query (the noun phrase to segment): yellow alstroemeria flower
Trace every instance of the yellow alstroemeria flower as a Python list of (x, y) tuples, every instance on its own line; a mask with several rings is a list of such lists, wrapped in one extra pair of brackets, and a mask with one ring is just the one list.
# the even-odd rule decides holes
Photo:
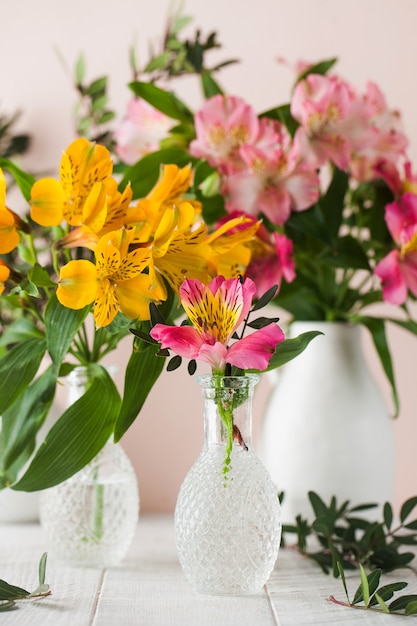
[(74, 309), (80, 309), (94, 302), (94, 320), (97, 328), (109, 325), (120, 310), (127, 316), (133, 319), (149, 320), (149, 301), (159, 302), (165, 293), (157, 286), (153, 288), (151, 276), (142, 272), (150, 263), (150, 251), (145, 248), (139, 248), (129, 252), (129, 247), (134, 232), (122, 229), (107, 234), (99, 240), (95, 248), (95, 264), (87, 260), (72, 260), (61, 269), (57, 293), (57, 298), (63, 306)]
[(213, 253), (211, 248), (207, 243), (207, 227), (203, 224), (195, 228), (195, 209), (189, 202), (182, 202), (179, 206), (166, 209), (156, 231), (154, 239), (150, 247), (152, 254), (152, 259), (150, 267), (150, 275), (154, 277), (157, 282), (163, 289), (163, 283), (160, 276), (165, 278), (176, 293), (185, 278), (192, 278), (207, 283), (216, 275), (216, 266), (213, 260)]
[(103, 146), (92, 143), (84, 138), (78, 138), (68, 146), (61, 159), (60, 168), (60, 181), (50, 178), (43, 178), (34, 183), (31, 192), (31, 217), (34, 221), (43, 226), (53, 226), (58, 225), (64, 220), (73, 226), (79, 226), (82, 222), (84, 204), (91, 191), (96, 183), (101, 183), (111, 176), (113, 165), (109, 151)]
[(132, 222), (136, 222), (137, 211), (129, 206), (132, 195), (131, 187), (127, 186), (122, 194), (118, 191), (116, 179), (109, 178), (101, 183), (96, 183), (87, 197), (82, 211), (81, 226), (75, 227), (58, 242), (58, 248), (65, 248), (84, 247), (94, 250), (99, 238), (108, 233), (129, 225)]
[[(193, 174), (192, 168), (188, 166), (181, 168), (174, 164), (167, 164), (162, 166), (160, 178), (147, 197), (139, 200), (137, 204), (138, 216), (137, 232), (135, 235), (135, 241), (143, 243), (152, 240), (166, 209), (170, 207), (174, 207), (183, 201), (183, 196), (187, 191), (191, 185)], [(201, 203), (194, 201), (189, 201), (194, 208), (195, 217), (201, 211)]]
[(261, 223), (252, 218), (248, 218), (243, 215), (238, 217), (230, 219), (224, 223), (208, 236), (207, 243), (211, 246), (214, 258), (217, 265), (217, 274), (229, 278), (233, 278), (244, 274), (251, 260), (252, 254), (252, 243)]

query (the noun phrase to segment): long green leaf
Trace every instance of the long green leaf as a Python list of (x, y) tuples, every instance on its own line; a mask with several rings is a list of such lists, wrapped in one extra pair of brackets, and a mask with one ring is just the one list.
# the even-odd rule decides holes
[(269, 365), (266, 371), (269, 371), (283, 365), (296, 357), (302, 353), (313, 339), (319, 335), (323, 335), (323, 333), (319, 331), (311, 331), (300, 334), (297, 338), (286, 339), (278, 345), (276, 350), (270, 361)]
[(17, 344), (6, 353), (0, 360), (0, 415), (6, 411), (31, 382), (38, 370), (46, 349), (46, 344), (44, 338), (40, 339), (34, 338), (22, 343)]
[(132, 353), (126, 369), (123, 398), (121, 409), (117, 419), (114, 433), (116, 442), (120, 440), (136, 418), (143, 406), (152, 388), (162, 371), (166, 359), (155, 354), (159, 351), (159, 346), (150, 345), (140, 340), (136, 342), (139, 346), (139, 349), (135, 349)]
[(113, 381), (105, 369), (98, 364), (89, 365), (91, 383), (84, 395), (67, 409), (51, 429), (36, 453), (27, 471), (23, 476), (12, 488), (21, 491), (35, 491), (51, 487), (67, 479), (91, 461), (102, 448), (112, 434), (120, 406), (120, 397)]
[[(20, 470), (35, 448), (37, 432), (42, 425), (52, 404), (55, 392), (56, 380), (51, 366), (29, 386), (19, 398), (2, 416), (2, 426), (0, 434), (0, 447), (1, 453), (0, 468), (2, 472), (6, 473), (10, 472), (12, 467), (15, 474)], [(14, 480), (16, 475), (10, 474), (9, 480)]]
[(60, 304), (55, 295), (53, 295), (46, 306), (45, 317), (47, 344), (48, 351), (57, 369), (66, 355), (71, 344), (75, 336), (85, 319), (91, 307), (86, 307), (80, 310), (75, 310), (67, 308)]
[(386, 336), (385, 326), (385, 322), (383, 319), (367, 317), (359, 317), (358, 321), (368, 328), (371, 334), (374, 344), (379, 356), (382, 367), (391, 386), (392, 395), (394, 406), (394, 417), (397, 417), (399, 413), (399, 400), (396, 385), (392, 361), (390, 352)]
[(164, 90), (151, 83), (135, 81), (128, 85), (135, 95), (141, 97), (157, 109), (169, 117), (186, 123), (193, 122), (193, 114), (184, 103), (179, 100), (173, 93)]

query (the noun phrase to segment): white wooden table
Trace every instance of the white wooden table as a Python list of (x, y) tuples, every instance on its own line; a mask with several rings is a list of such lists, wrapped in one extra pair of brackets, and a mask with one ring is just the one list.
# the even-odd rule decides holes
[[(185, 579), (177, 559), (172, 516), (141, 516), (134, 543), (121, 567), (102, 570), (63, 567), (49, 559), (46, 580), (52, 591), (51, 595), (44, 598), (19, 602), (19, 608), (10, 612), (0, 613), (0, 626), (238, 626), (300, 626), (333, 624), (338, 625), (381, 625), (415, 622), (417, 618), (378, 614), (337, 606), (326, 599), (332, 594), (340, 600), (345, 599), (341, 582), (323, 574), (314, 564), (291, 549), (281, 550), (275, 569), (263, 593), (256, 596), (230, 597), (205, 596), (194, 592)], [(38, 584), (37, 568), (40, 555), (48, 549), (42, 530), (38, 525), (24, 524), (0, 524), (0, 577), (10, 583), (32, 591)], [(410, 580), (409, 587), (401, 593), (417, 593), (417, 577), (404, 571), (395, 573), (395, 578), (385, 575), (385, 583), (394, 580)], [(358, 581), (357, 572), (352, 579), (348, 577), (348, 585), (353, 593)]]

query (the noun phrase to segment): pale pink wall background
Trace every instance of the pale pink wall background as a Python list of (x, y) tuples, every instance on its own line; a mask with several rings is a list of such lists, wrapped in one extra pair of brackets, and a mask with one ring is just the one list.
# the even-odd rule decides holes
[[(189, 0), (184, 11), (195, 18), (188, 30), (190, 34), (199, 26), (205, 35), (216, 29), (224, 48), (211, 54), (212, 63), (225, 58), (240, 58), (242, 62), (223, 71), (219, 79), (229, 92), (245, 97), (259, 111), (287, 101), (292, 78), (290, 72), (276, 62), (276, 58), (315, 60), (339, 56), (338, 71), (361, 89), (369, 79), (376, 81), (384, 91), (389, 103), (402, 111), (405, 127), (411, 141), (410, 157), (417, 163), (417, 84), (415, 67), (417, 56), (417, 2), (410, 0), (261, 0), (255, 2), (237, 0)], [(55, 172), (62, 151), (73, 138), (72, 107), (76, 99), (69, 79), (59, 62), (54, 48), (59, 50), (72, 69), (79, 52), (86, 54), (88, 79), (104, 74), (110, 75), (111, 105), (122, 115), (129, 93), (126, 84), (129, 80), (128, 48), (135, 41), (141, 62), (147, 60), (148, 41), (159, 41), (170, 2), (166, 0), (19, 0), (7, 3), (3, 0), (1, 10), (0, 65), (0, 110), (12, 111), (18, 107), (24, 111), (19, 128), (33, 134), (33, 149), (23, 164), (40, 172)], [(142, 414), (122, 441), (138, 472), (143, 511), (168, 511), (173, 509), (179, 485), (201, 447), (202, 434), (200, 389), (184, 370), (162, 375)], [(416, 416), (417, 376), (416, 371), (417, 339), (396, 328), (389, 329), (401, 402), (401, 414), (395, 426), (397, 452), (396, 503), (417, 492)], [(195, 108), (201, 100), (195, 81), (187, 79), (177, 86), (179, 95)], [(389, 392), (368, 338), (364, 337), (366, 354), (391, 409)], [(255, 403), (255, 435), (269, 392), (269, 384), (265, 377), (258, 387)], [(118, 381), (121, 385), (123, 367), (130, 349), (129, 339), (116, 356), (119, 367)]]

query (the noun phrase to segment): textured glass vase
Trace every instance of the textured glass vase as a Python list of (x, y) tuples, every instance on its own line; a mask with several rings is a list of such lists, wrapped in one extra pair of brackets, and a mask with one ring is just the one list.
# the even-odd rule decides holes
[[(80, 471), (69, 479), (56, 486), (41, 493), (40, 502), (40, 522), (47, 536), (49, 555), (59, 561), (73, 566), (107, 567), (117, 565), (126, 554), (136, 532), (139, 510), (139, 500), (137, 478), (129, 459), (120, 444), (109, 441), (96, 457)], [(68, 404), (74, 403), (84, 392), (86, 380), (85, 368), (76, 368), (68, 378)]]
[[(268, 579), (276, 561), (281, 537), (280, 506), (276, 487), (252, 448), (251, 431), (253, 390), (258, 376), (223, 377), (198, 376), (204, 398), (205, 443), (201, 454), (187, 475), (180, 489), (175, 512), (175, 526), (178, 556), (185, 575), (192, 587), (199, 592), (216, 595), (236, 595), (258, 593)], [(228, 432), (226, 415), (233, 415), (233, 443), (228, 454)]]

